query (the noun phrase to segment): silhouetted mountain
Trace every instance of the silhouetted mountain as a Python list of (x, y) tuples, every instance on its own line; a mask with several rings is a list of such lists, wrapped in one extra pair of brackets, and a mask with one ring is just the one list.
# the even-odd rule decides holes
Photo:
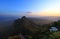
[(16, 25), (14, 25), (16, 29), (17, 27), (21, 29), (21, 28), (24, 29), (21, 27), (27, 28), (25, 29), (33, 30), (31, 31), (36, 30), (34, 31), (38, 30), (38, 26), (32, 21), (24, 16), (20, 19), (16, 20), (15, 20), (14, 24)]
[[(49, 32), (49, 29), (48, 25), (45, 25), (43, 26), (35, 24), (32, 20), (24, 16), (20, 19), (20, 18), (14, 21), (14, 25), (15, 33), (17, 32), (18, 33), (24, 34), (23, 35), (28, 37), (28, 36), (32, 35), (30, 36), (36, 35), (34, 36), (38, 35), (37, 36), (40, 34), (44, 34), (43, 33)], [(47, 34), (48, 34), (49, 33), (47, 33)]]
[[(37, 36), (42, 33), (42, 34), (49, 31), (49, 28), (48, 25), (42, 25), (42, 26), (40, 24), (36, 24), (34, 21), (29, 18), (28, 18), (24, 16), (22, 18), (19, 18), (15, 20), (14, 21), (13, 25), (11, 25), (11, 27), (9, 26), (9, 28), (7, 27), (7, 28), (5, 28), (5, 30), (3, 31), (3, 35), (5, 37), (5, 36), (13, 36), (13, 35), (17, 35), (20, 34), (20, 33), (23, 34), (24, 36), (27, 36), (27, 37), (30, 36), (30, 35), (33, 36), (34, 34), (37, 34), (35, 36), (37, 35)], [(38, 33), (40, 33), (38, 34)], [(29, 35), (27, 36), (27, 35)], [(10, 22), (11, 22), (11, 21)]]

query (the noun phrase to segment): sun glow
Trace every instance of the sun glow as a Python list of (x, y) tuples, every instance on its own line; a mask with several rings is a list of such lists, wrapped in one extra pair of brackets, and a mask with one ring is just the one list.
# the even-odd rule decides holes
[(49, 10), (38, 12), (33, 12), (29, 14), (32, 16), (60, 16), (60, 11), (59, 10), (55, 10), (51, 9), (53, 10)]
[(50, 0), (46, 3), (48, 4), (45, 4), (44, 8), (41, 10), (37, 12), (33, 12), (29, 14), (32, 16), (60, 16), (60, 1), (58, 0)]
[(39, 12), (33, 12), (29, 14), (32, 16), (60, 16), (60, 7), (55, 7), (51, 8), (48, 8)]

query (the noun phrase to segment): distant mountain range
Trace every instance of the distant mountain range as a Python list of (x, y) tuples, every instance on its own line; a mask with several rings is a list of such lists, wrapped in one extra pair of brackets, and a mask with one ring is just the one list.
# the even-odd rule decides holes
[[(29, 19), (33, 21), (37, 24), (46, 24), (56, 21), (60, 20), (60, 17), (28, 17)], [(9, 26), (13, 23), (15, 19), (21, 18), (22, 17), (10, 16), (0, 16), (0, 28), (1, 26), (5, 26), (9, 25)]]

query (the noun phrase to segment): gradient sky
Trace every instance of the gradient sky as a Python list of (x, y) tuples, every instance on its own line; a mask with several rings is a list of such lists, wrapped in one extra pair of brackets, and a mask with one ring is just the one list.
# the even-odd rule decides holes
[[(60, 0), (0, 0), (0, 15), (21, 15), (34, 16), (60, 16)], [(33, 13), (30, 13), (31, 12)]]

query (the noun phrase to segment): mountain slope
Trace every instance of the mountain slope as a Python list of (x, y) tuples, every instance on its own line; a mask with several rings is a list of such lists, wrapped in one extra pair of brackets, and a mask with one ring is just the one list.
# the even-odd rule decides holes
[(20, 19), (16, 20), (14, 24), (15, 24), (15, 28), (17, 28), (17, 27), (21, 29), (24, 27), (25, 28), (30, 30), (35, 31), (39, 29), (37, 25), (35, 23), (24, 16)]

